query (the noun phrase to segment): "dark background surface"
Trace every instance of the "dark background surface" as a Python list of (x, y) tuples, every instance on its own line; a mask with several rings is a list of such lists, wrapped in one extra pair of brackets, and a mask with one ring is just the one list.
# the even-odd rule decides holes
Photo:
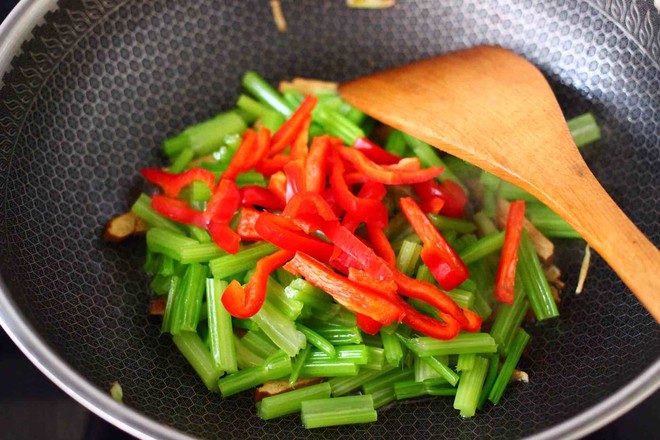
[[(71, 439), (128, 439), (133, 438), (115, 428), (94, 415), (70, 398), (50, 381), (21, 354), (4, 332), (0, 331), (0, 376), (3, 380), (0, 389), (0, 437), (4, 439)], [(655, 393), (652, 397), (616, 421), (588, 437), (589, 440), (650, 439), (658, 438), (656, 417), (660, 414), (660, 393)], [(0, 0), (0, 22), (17, 2), (12, 0)]]

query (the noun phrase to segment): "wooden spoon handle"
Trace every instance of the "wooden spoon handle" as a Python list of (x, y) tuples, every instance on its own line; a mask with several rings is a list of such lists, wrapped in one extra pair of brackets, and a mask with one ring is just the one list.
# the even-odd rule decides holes
[(578, 231), (582, 236), (608, 263), (656, 320), (660, 324), (660, 251), (632, 222), (610, 197), (591, 172), (580, 156), (571, 179), (554, 179), (554, 185), (559, 185), (545, 194), (557, 195), (553, 199), (542, 197), (550, 208), (554, 210)]

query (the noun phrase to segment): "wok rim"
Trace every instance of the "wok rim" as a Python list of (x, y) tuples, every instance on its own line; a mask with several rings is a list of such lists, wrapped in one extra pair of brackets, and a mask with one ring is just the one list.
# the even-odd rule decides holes
[[(67, 394), (90, 411), (108, 422), (141, 439), (168, 439), (179, 440), (196, 438), (171, 427), (161, 424), (137, 410), (114, 401), (109, 394), (90, 382), (58, 356), (27, 321), (9, 294), (9, 290), (0, 275), (0, 325), (29, 360), (47, 377)], [(607, 398), (575, 416), (528, 437), (529, 440), (542, 440), (558, 438), (577, 439), (587, 435), (624, 414), (655, 392), (660, 386), (660, 358), (631, 381)], [(32, 31), (48, 12), (56, 7), (56, 0), (21, 0), (0, 25), (0, 88), (3, 84), (2, 78), (11, 68), (11, 62), (20, 49), (23, 42), (30, 37)]]

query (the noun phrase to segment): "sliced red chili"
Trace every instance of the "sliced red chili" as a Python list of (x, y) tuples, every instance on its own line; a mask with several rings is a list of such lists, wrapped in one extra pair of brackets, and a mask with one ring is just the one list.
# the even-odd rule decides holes
[(330, 138), (325, 135), (314, 138), (311, 145), (309, 153), (306, 160), (306, 181), (308, 191), (319, 193), (325, 188), (327, 168), (327, 164), (330, 150)]
[(214, 242), (222, 249), (231, 254), (235, 254), (239, 250), (240, 236), (235, 232), (224, 222), (217, 222), (212, 220), (208, 225), (208, 230)]
[(525, 218), (525, 201), (518, 200), (511, 203), (507, 219), (504, 242), (497, 272), (495, 287), (495, 298), (500, 301), (510, 304), (514, 302), (514, 286), (518, 256), (518, 250), (520, 243), (523, 225)]
[(311, 117), (311, 113), (318, 101), (316, 97), (312, 95), (308, 95), (293, 114), (280, 128), (274, 135), (272, 139), (272, 144), (270, 152), (271, 155), (281, 152), (295, 140), (304, 126), (305, 122)]
[(245, 186), (239, 189), (241, 197), (241, 206), (248, 207), (252, 207), (256, 206), (270, 210), (281, 211), (285, 206), (285, 202), (270, 190), (256, 185), (248, 185), (250, 186)]
[(409, 305), (402, 301), (401, 306), (404, 312), (403, 322), (414, 330), (437, 339), (448, 340), (455, 338), (458, 334), (461, 328), (458, 322), (450, 315), (443, 313), (438, 313), (443, 322), (423, 314), (419, 312)]
[(286, 176), (283, 171), (279, 171), (271, 176), (268, 183), (267, 188), (273, 194), (274, 194), (284, 207), (286, 204)]
[(265, 159), (270, 151), (271, 135), (269, 128), (261, 127), (258, 133), (255, 148), (245, 160), (243, 167), (243, 171), (246, 171), (255, 167)]
[(227, 169), (222, 175), (223, 179), (234, 180), (238, 174), (248, 170), (246, 166), (251, 160), (252, 155), (257, 147), (257, 134), (253, 129), (248, 129), (243, 133), (243, 137), (240, 146), (234, 154)]
[(264, 158), (261, 162), (256, 165), (256, 170), (260, 173), (267, 177), (275, 174), (280, 171), (282, 171), (284, 167), (291, 159), (291, 155), (281, 154), (277, 154), (272, 157), (268, 158)]
[(170, 173), (159, 168), (148, 168), (141, 170), (141, 174), (151, 183), (160, 187), (166, 196), (171, 197), (177, 197), (181, 190), (195, 181), (201, 181), (212, 190), (216, 178), (211, 171), (201, 168), (193, 168), (180, 174)]
[[(383, 199), (387, 192), (384, 185), (374, 182), (368, 182), (363, 185), (358, 194), (357, 197), (379, 201)], [(352, 232), (356, 230), (360, 223), (365, 221), (363, 217), (347, 212), (342, 221), (342, 225)]]
[(286, 198), (287, 202), (296, 194), (306, 191), (305, 176), (305, 167), (303, 158), (291, 161), (284, 166), (284, 172), (286, 176)]
[(304, 252), (322, 261), (329, 261), (334, 249), (332, 245), (308, 235), (299, 230), (292, 220), (266, 212), (262, 212), (255, 224), (255, 229), (259, 236), (279, 247), (287, 250)]
[(353, 146), (353, 148), (361, 152), (369, 159), (375, 163), (382, 165), (389, 165), (398, 163), (401, 158), (389, 152), (368, 139), (363, 137), (356, 140)]
[(337, 217), (330, 206), (320, 194), (307, 191), (295, 194), (288, 202), (283, 212), (283, 215), (295, 220), (306, 232), (313, 230), (318, 230), (325, 221), (337, 221)]
[(356, 312), (356, 323), (359, 328), (366, 333), (372, 335), (376, 335), (380, 331), (383, 326), (382, 324), (366, 315), (361, 314)]
[(297, 137), (294, 141), (291, 147), (290, 151), (290, 155), (292, 160), (296, 160), (300, 159), (305, 160), (308, 155), (309, 151), (308, 147), (309, 139), (309, 128), (311, 124), (311, 117), (308, 117), (303, 124), (300, 132)]
[(387, 237), (382, 229), (372, 225), (367, 225), (367, 236), (376, 254), (384, 260), (388, 265), (393, 266), (396, 264), (396, 256)]
[(243, 207), (240, 212), (240, 219), (236, 231), (242, 240), (249, 241), (257, 241), (262, 239), (256, 230), (255, 225), (261, 213), (253, 208), (247, 207)]
[(198, 226), (205, 229), (207, 225), (207, 221), (202, 212), (196, 210), (192, 208), (183, 200), (161, 195), (153, 195), (151, 203), (151, 207), (158, 213), (170, 219), (181, 223)]
[(345, 209), (353, 218), (359, 219), (368, 224), (373, 224), (374, 226), (383, 227), (387, 226), (387, 210), (381, 201), (370, 198), (358, 197), (351, 192), (343, 177), (344, 167), (341, 161), (337, 158), (333, 164), (330, 179), (331, 188), (335, 199), (341, 207)]
[[(420, 200), (420, 205), (424, 211), (436, 214), (440, 212), (444, 215), (451, 217), (460, 218), (463, 216), (465, 206), (467, 202), (467, 196), (461, 187), (453, 181), (447, 180), (441, 185), (435, 180), (428, 181), (419, 183), (414, 185), (415, 191)], [(438, 199), (444, 201), (444, 204), (440, 205)]]
[(374, 290), (390, 297), (396, 295), (398, 287), (397, 286), (393, 279), (387, 279), (383, 280), (373, 277), (369, 272), (351, 267), (348, 270), (348, 278), (353, 281), (366, 287)]
[(228, 223), (232, 218), (239, 207), (241, 202), (241, 195), (237, 186), (233, 180), (222, 178), (214, 190), (205, 210), (204, 214), (209, 221), (222, 222)]

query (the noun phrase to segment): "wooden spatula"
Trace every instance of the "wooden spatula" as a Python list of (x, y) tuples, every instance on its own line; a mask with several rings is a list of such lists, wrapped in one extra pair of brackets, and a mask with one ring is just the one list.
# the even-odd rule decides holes
[(660, 323), (660, 252), (637, 228), (609, 196), (590, 171), (577, 149), (552, 90), (539, 70), (528, 61), (512, 52), (498, 47), (482, 46), (410, 64), (348, 82), (340, 87), (340, 93), (348, 102), (375, 118), (484, 169), (528, 191), (566, 220), (610, 265), (656, 320)]

